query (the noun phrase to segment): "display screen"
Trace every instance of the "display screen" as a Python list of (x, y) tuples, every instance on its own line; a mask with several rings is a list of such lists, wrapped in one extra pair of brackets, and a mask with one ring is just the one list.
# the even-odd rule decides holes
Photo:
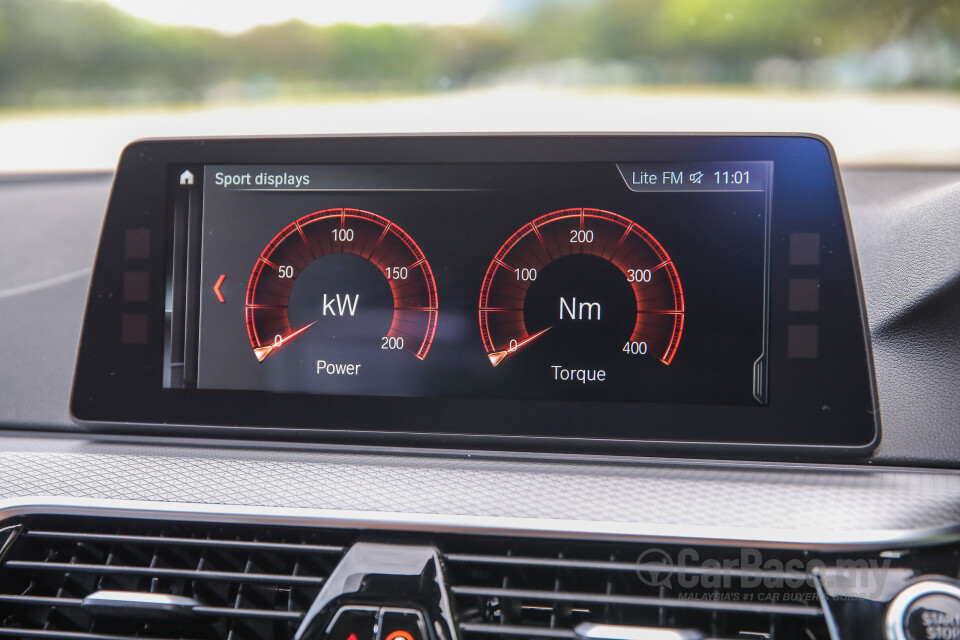
[(772, 162), (756, 162), (337, 165), (215, 165), (202, 167), (202, 178), (176, 188), (182, 198), (202, 189), (198, 327), (183, 327), (198, 334), (195, 364), (170, 357), (166, 382), (171, 387), (327, 394), (731, 404), (765, 404), (767, 241)]
[(485, 136), (428, 136), (162, 140), (136, 142), (126, 149), (118, 166), (91, 283), (72, 397), (73, 416), (94, 428), (248, 437), (361, 444), (617, 453), (696, 447), (790, 447), (793, 456), (818, 446), (846, 452), (867, 449), (878, 439), (878, 414), (856, 257), (834, 157), (824, 140), (804, 135), (571, 135)]

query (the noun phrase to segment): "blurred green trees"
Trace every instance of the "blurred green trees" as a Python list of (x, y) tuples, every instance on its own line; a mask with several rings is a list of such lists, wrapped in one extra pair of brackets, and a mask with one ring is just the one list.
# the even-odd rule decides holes
[[(960, 87), (960, 3), (906, 0), (575, 0), (532, 3), (530, 11), (507, 20), (460, 27), (393, 25), (362, 26), (343, 24), (319, 27), (296, 21), (260, 27), (235, 36), (205, 29), (156, 26), (98, 2), (58, 0), (0, 0), (0, 104), (25, 106), (88, 103), (164, 103), (215, 99), (221, 96), (258, 99), (278, 95), (368, 91), (429, 91), (506, 81), (517, 77), (581, 83), (676, 84), (765, 83), (820, 87), (886, 88), (903, 86), (945, 88)], [(580, 63), (575, 74), (550, 71), (572, 61)], [(613, 77), (603, 74), (611, 65), (618, 71)]]

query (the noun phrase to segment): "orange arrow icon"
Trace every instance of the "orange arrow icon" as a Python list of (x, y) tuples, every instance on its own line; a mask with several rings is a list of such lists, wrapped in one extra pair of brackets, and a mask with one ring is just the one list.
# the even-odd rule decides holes
[(216, 295), (220, 303), (224, 303), (225, 301), (224, 297), (221, 292), (220, 288), (225, 279), (225, 274), (221, 274), (213, 287), (214, 292)]

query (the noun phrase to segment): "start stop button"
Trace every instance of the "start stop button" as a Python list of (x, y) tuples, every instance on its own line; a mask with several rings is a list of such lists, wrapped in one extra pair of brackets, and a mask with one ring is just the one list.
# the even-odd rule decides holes
[(908, 586), (895, 597), (888, 607), (885, 622), (887, 640), (960, 640), (960, 584), (946, 578), (939, 579), (925, 579)]

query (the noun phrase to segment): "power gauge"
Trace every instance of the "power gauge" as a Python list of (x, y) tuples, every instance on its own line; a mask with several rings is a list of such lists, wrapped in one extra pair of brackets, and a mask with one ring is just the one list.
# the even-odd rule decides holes
[(431, 267), (419, 247), (409, 235), (389, 220), (377, 214), (356, 209), (339, 208), (317, 211), (302, 217), (289, 224), (272, 239), (257, 258), (248, 283), (245, 302), (246, 324), (253, 356), (260, 362), (273, 357), (294, 341), (311, 340), (327, 351), (352, 356), (389, 351), (408, 352), (422, 361), (430, 350), (437, 324), (437, 291)]

